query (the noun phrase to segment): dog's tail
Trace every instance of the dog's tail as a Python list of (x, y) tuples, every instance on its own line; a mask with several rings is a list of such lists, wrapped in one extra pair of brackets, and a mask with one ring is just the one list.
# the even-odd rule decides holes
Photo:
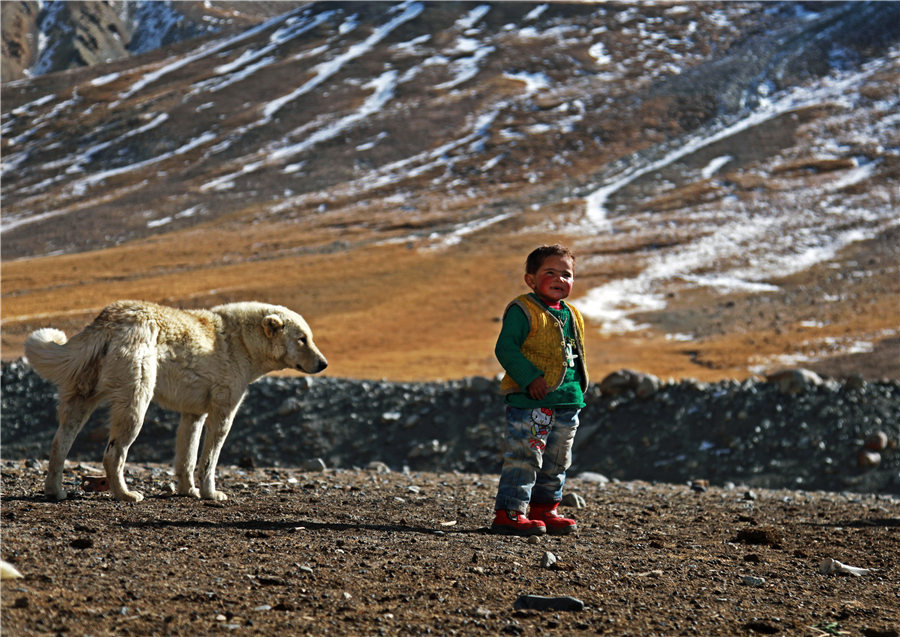
[[(100, 339), (84, 337), (88, 335), (84, 331), (70, 342), (62, 331), (52, 328), (42, 328), (30, 334), (25, 343), (25, 357), (39, 375), (59, 386), (79, 385), (78, 390), (85, 394), (93, 392), (96, 373), (85, 373), (90, 367), (96, 367), (97, 359), (103, 355), (104, 344)], [(86, 383), (90, 386), (80, 387)]]
[(52, 328), (42, 328), (30, 334), (25, 343), (25, 355), (28, 361), (40, 376), (59, 385), (66, 375), (65, 371), (70, 362), (70, 356), (65, 347), (68, 339), (62, 331)]

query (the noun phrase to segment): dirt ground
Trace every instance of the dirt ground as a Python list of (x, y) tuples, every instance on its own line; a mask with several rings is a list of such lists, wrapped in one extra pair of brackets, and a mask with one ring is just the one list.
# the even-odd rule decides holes
[[(314, 473), (291, 470), (220, 468), (220, 483), (231, 498), (216, 504), (172, 496), (169, 466), (131, 465), (130, 482), (148, 496), (140, 505), (116, 503), (107, 493), (86, 493), (76, 488), (81, 476), (98, 471), (95, 465), (70, 465), (65, 480), (76, 485), (70, 500), (48, 503), (40, 496), (43, 472), (33, 461), (6, 461), (3, 466), (3, 556), (25, 575), (2, 583), (2, 625), (4, 635), (250, 634), (417, 635), (421, 634), (798, 635), (899, 635), (900, 601), (897, 573), (900, 562), (900, 501), (881, 496), (621, 482), (603, 485), (580, 478), (570, 479), (567, 490), (583, 497), (586, 506), (564, 510), (580, 523), (577, 535), (529, 540), (491, 535), (488, 531), (496, 475), (381, 472), (377, 469)], [(524, 594), (564, 598), (573, 610), (532, 610), (516, 606)], [(870, 571), (861, 575), (820, 573), (820, 563), (828, 558)]]

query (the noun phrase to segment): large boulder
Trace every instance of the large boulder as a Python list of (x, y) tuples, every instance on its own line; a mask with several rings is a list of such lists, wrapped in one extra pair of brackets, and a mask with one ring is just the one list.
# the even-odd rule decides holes
[(601, 394), (607, 396), (616, 396), (631, 392), (641, 398), (650, 398), (656, 394), (660, 386), (660, 381), (656, 376), (627, 369), (622, 369), (609, 374), (599, 383), (598, 388)]

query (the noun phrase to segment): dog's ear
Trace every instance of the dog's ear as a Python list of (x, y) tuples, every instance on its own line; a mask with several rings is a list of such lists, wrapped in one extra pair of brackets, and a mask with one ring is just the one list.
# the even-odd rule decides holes
[(271, 314), (264, 317), (263, 324), (264, 331), (267, 337), (271, 338), (284, 327), (284, 322), (277, 314)]

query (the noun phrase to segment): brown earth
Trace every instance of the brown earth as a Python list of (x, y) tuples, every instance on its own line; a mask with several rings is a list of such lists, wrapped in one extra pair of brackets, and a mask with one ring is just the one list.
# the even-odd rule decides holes
[[(434, 251), (408, 248), (405, 244), (376, 245), (370, 241), (335, 253), (335, 241), (354, 241), (353, 228), (313, 227), (311, 221), (260, 226), (218, 224), (133, 242), (102, 251), (3, 262), (2, 353), (6, 361), (21, 356), (24, 337), (35, 328), (51, 325), (71, 334), (83, 328), (106, 303), (120, 298), (138, 298), (181, 306), (202, 307), (235, 300), (257, 299), (288, 306), (306, 316), (331, 364), (327, 373), (335, 377), (424, 380), (496, 375), (500, 370), (492, 352), (505, 302), (526, 290), (521, 277), (525, 253), (548, 237), (524, 233), (504, 222), (469, 238), (464, 244)], [(640, 317), (650, 328), (630, 335), (604, 335), (596, 325), (588, 334), (588, 358), (593, 379), (625, 366), (666, 378), (695, 378), (709, 381), (750, 376), (755, 368), (785, 367), (778, 357), (806, 357), (822, 373), (859, 373), (870, 378), (900, 377), (900, 352), (894, 339), (900, 294), (897, 270), (900, 229), (894, 228), (874, 240), (853, 244), (835, 261), (776, 282), (781, 291), (765, 295), (719, 296), (695, 290), (669, 299), (669, 309)], [(875, 351), (830, 365), (828, 360), (857, 339), (876, 343)], [(600, 281), (576, 279), (575, 305), (579, 294)], [(689, 343), (666, 337), (682, 330), (695, 334)], [(852, 272), (865, 269), (865, 274), (848, 285)], [(843, 298), (841, 302), (823, 303), (829, 295)], [(823, 325), (810, 326), (810, 318)]]
[[(25, 577), (2, 582), (2, 624), (6, 635), (85, 634), (328, 634), (351, 635), (399, 634), (822, 635), (898, 635), (900, 616), (896, 573), (900, 563), (900, 502), (887, 497), (832, 493), (709, 488), (629, 482), (604, 485), (575, 478), (567, 489), (584, 497), (585, 508), (563, 510), (579, 520), (577, 535), (528, 540), (490, 535), (487, 530), (496, 483), (496, 475), (380, 473), (377, 469), (314, 473), (290, 470), (222, 468), (220, 482), (231, 498), (220, 504), (173, 497), (168, 467), (135, 464), (128, 479), (149, 497), (138, 505), (116, 503), (105, 493), (79, 493), (59, 504), (41, 499), (42, 472), (19, 461), (3, 464), (3, 553)], [(570, 596), (584, 602), (583, 610), (539, 611), (515, 608), (521, 595)], [(820, 562), (829, 558), (871, 571), (861, 576), (820, 573)], [(97, 469), (70, 465), (67, 482)], [(559, 560), (545, 567), (546, 551)]]

